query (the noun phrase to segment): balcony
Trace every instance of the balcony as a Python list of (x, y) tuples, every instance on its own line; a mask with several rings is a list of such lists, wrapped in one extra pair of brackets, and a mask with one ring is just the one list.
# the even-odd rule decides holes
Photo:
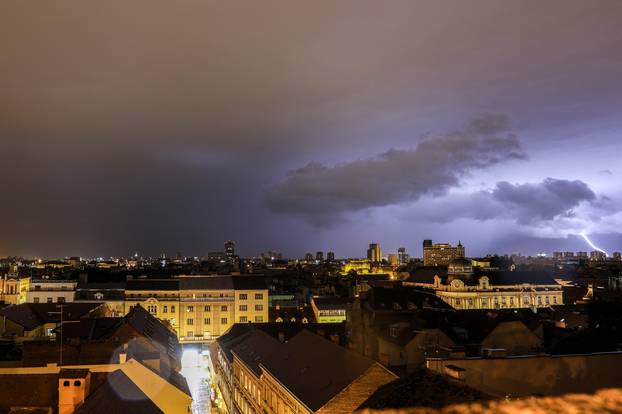
[(194, 297), (196, 298), (188, 297), (184, 297), (179, 299), (182, 302), (234, 302), (234, 297)]

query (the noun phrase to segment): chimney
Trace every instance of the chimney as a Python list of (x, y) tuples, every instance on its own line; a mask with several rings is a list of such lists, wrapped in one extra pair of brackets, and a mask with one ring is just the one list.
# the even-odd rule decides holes
[(89, 369), (61, 369), (59, 373), (58, 405), (58, 414), (73, 414), (78, 407), (83, 404), (89, 392), (91, 375)]

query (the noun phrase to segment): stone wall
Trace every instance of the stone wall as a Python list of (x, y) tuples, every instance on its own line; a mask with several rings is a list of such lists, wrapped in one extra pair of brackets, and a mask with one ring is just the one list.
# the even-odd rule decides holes
[(396, 410), (361, 410), (356, 414), (528, 414), (566, 414), (573, 413), (580, 414), (622, 413), (622, 389), (605, 389), (592, 394), (571, 394), (555, 397), (532, 397), (519, 400), (508, 401), (504, 400), (491, 401), (483, 403), (463, 404), (448, 406), (440, 409), (424, 408), (412, 408)]
[(464, 384), (488, 394), (502, 397), (508, 395), (516, 396), (543, 395), (549, 395), (582, 392), (593, 392), (599, 389), (622, 386), (622, 353), (604, 353), (600, 354), (575, 355), (492, 358), (444, 359), (428, 359), (428, 368), (441, 374), (446, 374), (448, 366), (458, 367), (464, 370), (461, 374)]

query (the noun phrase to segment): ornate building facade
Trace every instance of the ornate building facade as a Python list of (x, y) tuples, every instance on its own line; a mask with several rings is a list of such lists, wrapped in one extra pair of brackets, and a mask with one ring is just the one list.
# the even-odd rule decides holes
[(458, 259), (451, 262), (447, 269), (437, 268), (423, 268), (413, 274), (404, 284), (414, 286), (424, 287), (433, 290), (438, 297), (456, 309), (492, 309), (515, 308), (539, 308), (563, 305), (563, 297), (562, 286), (550, 277), (539, 272), (509, 271), (493, 270), (475, 273), (469, 260), (463, 259)]

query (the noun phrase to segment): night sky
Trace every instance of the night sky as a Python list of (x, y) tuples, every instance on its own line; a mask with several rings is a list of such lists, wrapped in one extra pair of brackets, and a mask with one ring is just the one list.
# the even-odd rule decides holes
[(86, 2), (2, 0), (0, 14), (0, 255), (67, 256), (155, 255), (159, 253), (197, 255), (222, 248), (224, 240), (234, 239), (242, 256), (274, 249), (296, 258), (308, 251), (334, 250), (338, 256), (363, 256), (368, 242), (379, 242), (386, 253), (405, 245), (412, 255), (420, 255), (422, 238), (465, 244), (468, 255), (561, 250), (593, 250), (577, 235), (584, 231), (601, 247), (611, 252), (622, 248), (622, 0), (412, 1), (157, 1), (151, 0)]

